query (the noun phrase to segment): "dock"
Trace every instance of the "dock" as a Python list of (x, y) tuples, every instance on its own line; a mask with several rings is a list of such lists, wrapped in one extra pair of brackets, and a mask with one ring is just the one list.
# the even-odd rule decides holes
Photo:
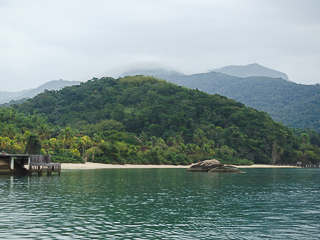
[(276, 166), (291, 166), (295, 167), (308, 168), (320, 168), (320, 163), (316, 164), (306, 163), (297, 162), (299, 163), (289, 164), (273, 164)]
[(29, 175), (32, 175), (32, 173), (37, 173), (39, 177), (43, 175), (43, 173), (47, 173), (47, 176), (51, 176), (53, 172), (57, 172), (59, 176), (61, 172), (61, 163), (51, 163), (51, 159), (50, 155), (30, 155), (31, 157), (29, 164), (28, 163), (29, 169), (27, 170)]
[(45, 172), (49, 176), (51, 176), (53, 172), (56, 172), (59, 176), (61, 172), (61, 163), (51, 163), (51, 155), (43, 155), (21, 154), (16, 154), (0, 153), (0, 174), (26, 174), (31, 175), (36, 172), (41, 177)]

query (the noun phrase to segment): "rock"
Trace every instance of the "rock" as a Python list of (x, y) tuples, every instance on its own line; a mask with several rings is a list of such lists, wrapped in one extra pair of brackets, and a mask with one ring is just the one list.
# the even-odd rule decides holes
[(203, 172), (207, 172), (212, 169), (214, 168), (223, 166), (218, 160), (212, 159), (213, 160), (208, 160), (202, 161), (198, 163), (194, 164), (187, 169), (186, 171)]
[(219, 166), (221, 167), (217, 167), (210, 170), (207, 172), (223, 172), (234, 173), (238, 173), (243, 172), (237, 168), (233, 166)]
[(211, 159), (213, 160), (208, 160), (202, 161), (198, 163), (194, 164), (187, 169), (186, 171), (191, 172), (223, 172), (236, 173), (243, 172), (237, 168), (233, 166), (225, 166), (218, 161), (219, 160)]

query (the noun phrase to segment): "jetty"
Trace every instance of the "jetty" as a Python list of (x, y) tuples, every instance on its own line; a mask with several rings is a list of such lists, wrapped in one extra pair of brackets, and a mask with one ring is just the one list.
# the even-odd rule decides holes
[(61, 163), (51, 163), (51, 155), (43, 155), (21, 154), (10, 154), (2, 152), (0, 155), (0, 174), (26, 174), (31, 175), (36, 172), (40, 177), (45, 173), (50, 177), (54, 171), (60, 175), (61, 171)]
[(306, 163), (298, 162), (297, 163), (285, 164), (273, 164), (276, 166), (290, 166), (294, 167), (309, 168), (320, 168), (320, 163), (314, 164), (310, 163)]

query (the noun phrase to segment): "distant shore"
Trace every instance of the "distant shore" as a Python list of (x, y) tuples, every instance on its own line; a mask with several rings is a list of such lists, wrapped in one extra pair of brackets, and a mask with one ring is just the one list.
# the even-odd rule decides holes
[[(86, 162), (85, 164), (71, 163), (63, 163), (61, 164), (62, 170), (66, 170), (70, 169), (74, 170), (81, 169), (140, 169), (147, 168), (145, 169), (158, 168), (178, 168), (185, 169), (190, 167), (190, 165), (141, 165), (127, 164), (123, 165), (113, 164), (108, 164), (98, 163)], [(236, 166), (234, 167), (241, 168), (298, 168), (295, 166), (280, 166), (261, 164), (254, 164), (252, 165), (240, 166)]]
[(288, 166), (290, 165), (286, 166), (282, 165), (282, 166), (273, 165), (261, 164), (255, 164), (251, 165), (248, 165), (244, 166), (243, 164), (242, 166), (232, 165), (238, 168), (299, 168), (301, 167), (293, 166)]

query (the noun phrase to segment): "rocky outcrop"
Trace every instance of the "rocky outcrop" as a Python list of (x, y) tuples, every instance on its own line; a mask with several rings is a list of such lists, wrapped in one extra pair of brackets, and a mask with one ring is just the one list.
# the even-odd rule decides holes
[(202, 172), (207, 172), (212, 169), (218, 167), (223, 166), (218, 160), (212, 159), (210, 160), (208, 160), (202, 161), (198, 163), (194, 164), (187, 169), (187, 171)]
[(210, 170), (207, 172), (223, 172), (238, 173), (243, 172), (237, 168), (233, 166), (220, 166), (222, 167), (217, 167)]
[(236, 172), (241, 172), (238, 168), (231, 166), (225, 166), (218, 161), (219, 160), (211, 159), (213, 160), (208, 160), (202, 161), (198, 163), (194, 164), (187, 169), (186, 171), (191, 172)]

